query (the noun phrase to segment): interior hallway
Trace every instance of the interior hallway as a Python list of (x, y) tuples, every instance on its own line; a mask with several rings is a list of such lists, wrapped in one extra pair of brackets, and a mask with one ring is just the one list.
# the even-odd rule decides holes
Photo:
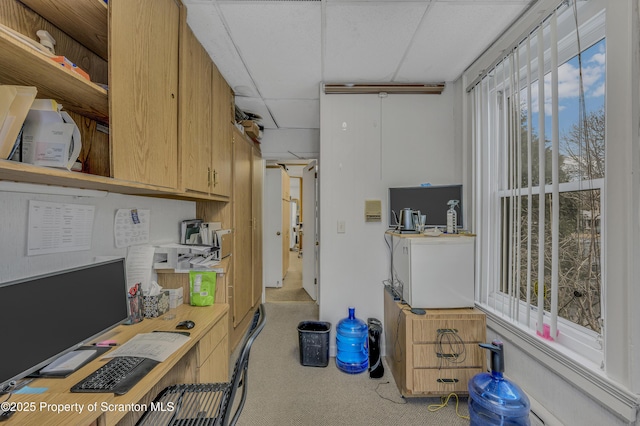
[(266, 302), (308, 302), (315, 303), (303, 288), (302, 283), (302, 256), (298, 256), (299, 252), (297, 251), (289, 251), (289, 267), (281, 288), (266, 287)]

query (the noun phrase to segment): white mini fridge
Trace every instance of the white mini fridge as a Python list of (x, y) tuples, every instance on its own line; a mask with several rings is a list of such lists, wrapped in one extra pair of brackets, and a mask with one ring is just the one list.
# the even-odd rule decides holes
[(393, 238), (393, 254), (392, 263), (397, 279), (402, 284), (402, 298), (413, 308), (436, 309), (474, 307), (474, 266), (475, 238), (471, 236), (449, 235), (444, 234), (438, 237), (422, 236), (408, 236), (395, 234)]

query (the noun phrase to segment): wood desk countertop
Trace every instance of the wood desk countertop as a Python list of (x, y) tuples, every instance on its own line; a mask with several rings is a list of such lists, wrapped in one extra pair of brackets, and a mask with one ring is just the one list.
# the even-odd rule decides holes
[[(95, 342), (107, 339), (123, 344), (138, 334), (156, 331), (174, 331), (178, 321), (189, 320), (195, 321), (195, 327), (189, 330), (191, 339), (166, 360), (157, 365), (126, 394), (118, 396), (111, 393), (71, 393), (70, 388), (87, 376), (108, 362), (110, 358), (97, 358), (65, 378), (38, 378), (27, 385), (31, 388), (46, 388), (42, 394), (13, 394), (9, 400), (16, 411), (5, 425), (33, 424), (38, 425), (77, 425), (86, 426), (96, 422), (99, 426), (116, 424), (132, 411), (145, 411), (143, 399), (179, 363), (186, 362), (186, 367), (192, 367), (193, 362), (187, 355), (194, 351), (199, 341), (218, 323), (228, 314), (229, 305), (225, 304), (216, 304), (205, 307), (194, 307), (184, 304), (157, 318), (147, 318), (135, 325), (120, 325), (96, 339)], [(163, 319), (168, 315), (174, 314), (175, 318), (168, 320)], [(164, 384), (156, 393), (166, 386)]]

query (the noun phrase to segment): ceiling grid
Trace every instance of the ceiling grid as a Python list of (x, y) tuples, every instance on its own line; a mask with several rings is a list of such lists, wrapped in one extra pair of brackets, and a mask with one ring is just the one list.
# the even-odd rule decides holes
[(320, 122), (319, 96), (321, 83), (386, 84), (414, 83), (419, 84), (434, 84), (454, 81), (534, 0), (379, 0), (182, 0), (187, 9), (187, 21), (236, 94), (236, 103), (241, 108), (263, 117), (262, 124), (266, 129), (318, 129)]

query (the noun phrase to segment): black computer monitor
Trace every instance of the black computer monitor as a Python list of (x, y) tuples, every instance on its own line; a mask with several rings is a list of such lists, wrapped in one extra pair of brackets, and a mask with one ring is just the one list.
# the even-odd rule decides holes
[(408, 208), (415, 210), (420, 210), (421, 214), (426, 215), (426, 227), (430, 228), (437, 227), (444, 228), (447, 224), (447, 211), (449, 207), (447, 204), (449, 200), (459, 200), (459, 204), (456, 208), (457, 218), (457, 225), (460, 230), (464, 228), (462, 201), (462, 190), (463, 186), (459, 184), (453, 185), (438, 185), (419, 187), (403, 187), (389, 188), (389, 227), (394, 228), (397, 224), (395, 220), (394, 212), (399, 217), (401, 209)]
[(0, 385), (22, 378), (46, 365), (58, 357), (81, 346), (85, 343), (123, 322), (128, 317), (125, 260), (118, 259), (0, 284), (0, 345), (2, 353), (0, 357)]

